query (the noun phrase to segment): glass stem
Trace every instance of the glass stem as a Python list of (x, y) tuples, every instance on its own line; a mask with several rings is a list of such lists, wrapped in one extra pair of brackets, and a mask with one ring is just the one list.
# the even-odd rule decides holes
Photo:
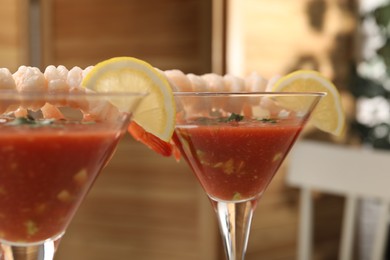
[(35, 245), (21, 246), (4, 244), (0, 244), (0, 260), (54, 260), (54, 255), (56, 250), (60, 239), (56, 240), (49, 240), (41, 244)]
[(224, 245), (226, 255), (228, 260), (244, 260), (249, 234), (252, 218), (253, 212), (257, 201), (228, 202), (217, 201), (213, 201), (214, 207), (218, 216), (218, 220), (221, 233)]

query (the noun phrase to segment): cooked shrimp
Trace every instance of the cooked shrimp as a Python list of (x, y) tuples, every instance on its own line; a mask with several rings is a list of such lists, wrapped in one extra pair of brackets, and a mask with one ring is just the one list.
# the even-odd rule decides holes
[(0, 89), (5, 90), (16, 90), (16, 85), (15, 81), (12, 76), (11, 72), (6, 68), (0, 68)]
[[(245, 91), (248, 92), (262, 92), (266, 91), (267, 81), (266, 79), (265, 79), (257, 73), (255, 71), (245, 78)], [(259, 104), (261, 99), (260, 97), (251, 97), (247, 98), (248, 102), (245, 107), (247, 108), (246, 112), (252, 114), (253, 112), (257, 114), (259, 113), (263, 113), (263, 110), (262, 112), (256, 111), (252, 111), (255, 107), (258, 111), (258, 106), (254, 106)], [(250, 110), (249, 112), (248, 110), (249, 108)]]
[(225, 87), (224, 90), (224, 91), (231, 92), (243, 92), (245, 89), (245, 83), (243, 79), (232, 75), (226, 74), (223, 78)]
[[(226, 92), (228, 91), (226, 87), (225, 86), (224, 81), (222, 76), (213, 73), (209, 73), (201, 76), (205, 81), (206, 81), (208, 90), (206, 91), (213, 92)], [(225, 101), (226, 103), (226, 98), (219, 98), (221, 99), (215, 101), (213, 105), (213, 109), (217, 111), (223, 108)]]
[(272, 88), (274, 84), (275, 84), (277, 80), (281, 78), (281, 76), (275, 76), (273, 77), (268, 81), (266, 86), (265, 91), (272, 91)]
[[(48, 89), (48, 93), (51, 94), (65, 94), (69, 92), (69, 87), (66, 81), (67, 75), (67, 70), (64, 66), (57, 68), (51, 64), (50, 66), (46, 67), (45, 72), (44, 70), (44, 75), (47, 81)], [(52, 103), (52, 105), (58, 106), (62, 105), (66, 105), (66, 99), (65, 97), (60, 100), (56, 101), (56, 103)], [(51, 110), (53, 108), (50, 106), (46, 106), (42, 107), (43, 110), (47, 109)], [(48, 113), (52, 113), (49, 110)]]
[(191, 83), (191, 87), (192, 91), (201, 92), (203, 92), (208, 91), (207, 82), (200, 76), (190, 73), (188, 74), (187, 75), (188, 80), (189, 79)]
[[(187, 76), (191, 83), (191, 87), (193, 91), (198, 92), (203, 92), (208, 91), (208, 85), (205, 79), (204, 80), (201, 76), (193, 74), (189, 73), (191, 74), (187, 74)], [(200, 101), (196, 102), (193, 101), (193, 109), (197, 110), (201, 110), (201, 109), (205, 110), (205, 109), (209, 110), (210, 106), (210, 104), (205, 104)]]
[(254, 72), (245, 78), (245, 90), (248, 92), (262, 92), (266, 91), (267, 81), (267, 80), (262, 77), (262, 76), (255, 72)]
[[(225, 75), (223, 78), (225, 87), (225, 91), (230, 92), (243, 92), (245, 89), (245, 84), (243, 79), (232, 75)], [(228, 97), (227, 96), (224, 106), (225, 108), (229, 107), (230, 112), (238, 113), (238, 114), (242, 113), (242, 110), (245, 102), (245, 98), (237, 99), (232, 99)]]
[[(0, 69), (0, 89), (8, 89), (15, 90), (20, 93), (41, 92), (51, 94), (64, 94), (63, 98), (56, 100), (51, 100), (49, 104), (44, 100), (36, 100), (27, 102), (23, 101), (17, 104), (9, 104), (1, 101), (0, 112), (12, 112), (17, 116), (27, 116), (29, 110), (36, 111), (40, 110), (45, 118), (54, 118), (58, 119), (65, 118), (57, 107), (64, 106), (69, 106), (81, 110), (85, 119), (107, 120), (118, 115), (118, 109), (107, 100), (83, 98), (71, 99), (72, 94), (79, 93), (84, 93), (91, 90), (84, 89), (80, 86), (84, 76), (94, 67), (92, 66), (88, 67), (84, 70), (76, 66), (70, 70), (61, 65), (57, 67), (50, 65), (45, 70), (43, 74), (38, 68), (33, 67), (21, 66), (13, 75), (7, 68)], [(69, 93), (69, 98), (66, 97)]]
[(172, 144), (168, 142), (166, 142), (151, 134), (147, 132), (140, 126), (135, 122), (133, 121), (129, 124), (128, 129), (128, 131), (135, 139), (136, 140), (141, 142), (151, 149), (160, 154), (164, 156), (171, 156), (174, 148)]
[[(13, 75), (15, 82), (17, 91), (21, 93), (36, 92), (47, 92), (47, 83), (45, 78), (42, 72), (38, 68), (34, 67), (21, 66)], [(21, 106), (24, 108), (28, 108), (34, 111), (38, 110), (44, 105), (45, 101), (35, 100), (37, 101), (26, 102), (22, 102)]]
[[(280, 114), (281, 113), (286, 113), (279, 105), (275, 103), (275, 101), (270, 98), (266, 97), (262, 98), (260, 103), (262, 108), (266, 109), (269, 112), (270, 116), (276, 116)], [(272, 87), (276, 81), (280, 78), (280, 76), (276, 76), (272, 78), (267, 82), (267, 83), (265, 91), (267, 92), (271, 91)]]
[(168, 71), (164, 71), (164, 73), (170, 84), (173, 91), (177, 91), (184, 92), (192, 91), (192, 85), (189, 79), (188, 78), (182, 71), (178, 70), (166, 70)]
[(94, 66), (90, 66), (86, 67), (83, 71), (82, 69), (82, 78), (83, 78), (92, 70)]
[(84, 110), (82, 110), (84, 115), (84, 119), (86, 120), (90, 119), (95, 120), (109, 121), (113, 119), (116, 120), (116, 119), (120, 113), (120, 112), (117, 107), (110, 103), (109, 101), (100, 99), (88, 98), (88, 108)]
[(51, 65), (45, 68), (44, 75), (47, 81), (48, 93), (65, 93), (69, 92), (69, 86), (66, 81), (67, 77), (67, 74), (66, 77), (63, 69), (62, 67), (62, 71), (52, 65)]
[[(0, 89), (3, 90), (8, 90), (13, 91), (11, 90), (16, 90), (16, 85), (11, 73), (8, 69), (4, 68), (0, 68)], [(12, 104), (13, 106), (12, 102), (6, 100), (2, 100), (0, 103), (0, 113), (2, 113), (6, 111)]]
[[(79, 108), (83, 113), (85, 120), (94, 120), (96, 119), (105, 121), (116, 117), (119, 112), (118, 109), (109, 102), (105, 100), (90, 98), (91, 99), (85, 98), (86, 99), (68, 100), (67, 105), (74, 108)], [(81, 87), (81, 83), (83, 79), (94, 66), (89, 66), (83, 70), (79, 67), (76, 66), (69, 70), (67, 74), (66, 80), (69, 90), (69, 94), (78, 94), (93, 91)]]
[(51, 119), (62, 119), (66, 118), (64, 116), (59, 109), (55, 106), (49, 103), (46, 103), (41, 109), (42, 114), (44, 118)]
[(28, 92), (32, 91), (37, 92), (44, 92), (47, 90), (47, 86), (46, 82), (45, 77), (41, 71), (38, 68), (34, 67), (20, 66), (19, 68), (13, 75), (14, 81), (15, 79), (16, 89), (20, 92)]
[(207, 83), (207, 87), (209, 92), (219, 92), (224, 91), (226, 90), (224, 84), (223, 77), (219, 75), (212, 73), (208, 73), (201, 76), (205, 81)]
[(14, 116), (17, 117), (26, 117), (28, 114), (28, 110), (24, 108), (21, 107), (17, 108), (14, 112)]
[(69, 87), (69, 88), (76, 87), (80, 87), (83, 77), (83, 70), (79, 67), (76, 66), (69, 70), (66, 81)]
[(67, 79), (67, 78), (69, 71), (65, 66), (61, 65), (57, 66), (57, 71), (60, 78), (66, 81)]
[[(262, 92), (269, 91), (273, 83), (268, 81), (255, 72), (246, 77), (242, 78), (231, 75), (220, 76), (216, 74), (210, 73), (199, 76), (191, 73), (186, 75), (182, 72), (178, 70), (161, 71), (157, 69), (160, 73), (166, 77), (171, 86), (173, 91), (188, 92), (186, 91), (201, 92)], [(200, 101), (195, 101), (189, 97), (183, 104), (177, 104), (177, 109), (178, 115), (181, 111), (183, 106), (187, 106), (186, 110), (189, 109), (200, 113), (216, 111), (221, 112), (229, 106), (229, 112), (233, 106), (233, 112), (242, 113), (246, 115), (257, 115), (260, 117), (266, 117), (275, 112), (281, 112), (273, 110), (276, 105), (269, 100), (263, 100), (268, 103), (264, 109), (259, 108), (260, 98), (243, 98), (240, 102), (233, 101), (227, 97), (222, 98), (213, 104)], [(128, 131), (136, 140), (140, 141), (158, 153), (167, 156), (174, 155), (177, 160), (180, 158), (180, 152), (176, 146), (172, 143), (165, 142), (147, 132), (136, 123), (132, 122), (129, 126)], [(177, 138), (174, 134), (173, 138)]]

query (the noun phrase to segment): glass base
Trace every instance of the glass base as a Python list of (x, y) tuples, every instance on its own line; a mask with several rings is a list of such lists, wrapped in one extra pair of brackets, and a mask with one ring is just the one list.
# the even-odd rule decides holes
[(53, 260), (55, 252), (62, 237), (63, 233), (53, 238), (41, 242), (31, 243), (11, 243), (4, 241), (0, 241), (0, 260)]

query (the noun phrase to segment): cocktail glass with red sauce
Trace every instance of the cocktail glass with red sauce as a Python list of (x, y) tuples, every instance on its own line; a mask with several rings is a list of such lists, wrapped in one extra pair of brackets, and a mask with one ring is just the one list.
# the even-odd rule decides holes
[(275, 92), (253, 93), (228, 93), (182, 92), (175, 95), (177, 106), (177, 116), (174, 140), (182, 155), (187, 162), (212, 203), (217, 215), (227, 257), (230, 260), (242, 260), (245, 256), (252, 216), (258, 201), (297, 139), (315, 107), (324, 93), (279, 93)]
[[(75, 93), (59, 93), (55, 94), (30, 92), (22, 94), (15, 91), (0, 91), (0, 229), (0, 259), (52, 260), (59, 241), (102, 168), (107, 164), (113, 153), (130, 120), (131, 114), (144, 94), (128, 93), (89, 93), (82, 91)], [(127, 104), (126, 110), (118, 109), (111, 101)]]

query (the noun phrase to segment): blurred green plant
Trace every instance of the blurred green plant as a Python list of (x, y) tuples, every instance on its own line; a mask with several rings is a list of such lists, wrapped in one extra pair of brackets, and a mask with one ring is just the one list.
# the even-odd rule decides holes
[(386, 40), (384, 45), (380, 48), (377, 51), (378, 54), (383, 60), (386, 65), (386, 70), (389, 75), (390, 73), (390, 2), (389, 4), (379, 7), (373, 11), (373, 15), (382, 35), (384, 36)]
[[(390, 108), (390, 0), (386, 3), (379, 6), (372, 11), (361, 16), (362, 23), (369, 19), (375, 22), (375, 28), (379, 34), (378, 36), (383, 40), (383, 44), (375, 49), (374, 56), (362, 62), (353, 68), (352, 76), (353, 80), (351, 86), (351, 92), (356, 96), (357, 100), (372, 100), (379, 97), (388, 102)], [(355, 127), (361, 135), (363, 141), (369, 144), (375, 148), (386, 149), (390, 149), (390, 109), (383, 111), (389, 115), (388, 119), (381, 118), (376, 120), (377, 124), (365, 124), (365, 122), (357, 121)], [(365, 102), (366, 107), (357, 108), (361, 110), (366, 110), (365, 115), (373, 118), (377, 116), (379, 108), (375, 107), (375, 102)], [(378, 74), (378, 70), (383, 72)], [(371, 115), (367, 115), (367, 113), (372, 113)], [(362, 66), (358, 69), (356, 68)]]

